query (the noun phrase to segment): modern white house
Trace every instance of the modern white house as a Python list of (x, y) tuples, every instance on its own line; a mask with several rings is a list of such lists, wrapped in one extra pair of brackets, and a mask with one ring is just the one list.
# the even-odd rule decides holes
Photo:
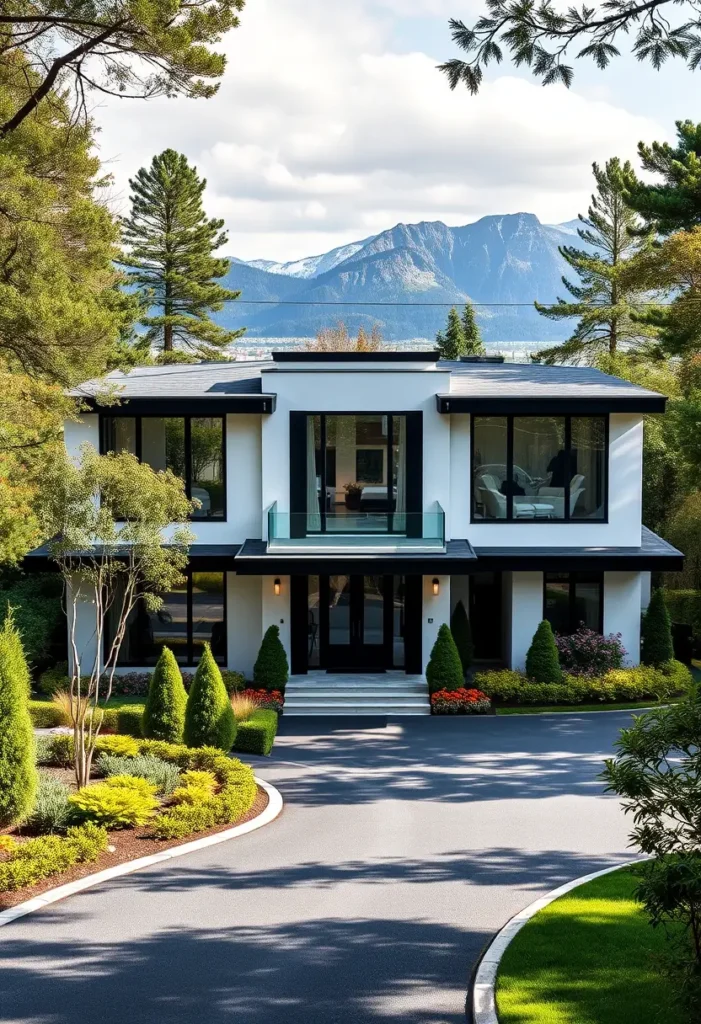
[[(137, 609), (128, 628), (120, 662), (125, 670), (152, 668), (164, 643), (172, 647), (183, 667), (195, 665), (206, 640), (222, 665), (250, 674), (266, 627), (277, 623), (294, 679), (287, 696), (289, 708), (320, 705), (335, 695), (375, 710), (390, 685), (409, 710), (428, 710), (422, 677), (438, 629), (460, 599), (468, 609), (478, 660), (521, 669), (536, 627), (545, 616), (559, 632), (573, 631), (582, 621), (597, 631), (620, 633), (631, 665), (639, 660), (641, 609), (646, 602), (651, 571), (681, 569), (682, 554), (641, 525), (643, 413), (664, 413), (666, 397), (590, 368), (504, 363), (499, 357), (469, 357), (457, 362), (438, 362), (436, 352), (274, 353), (271, 360), (138, 368), (84, 384), (74, 392), (88, 410), (64, 429), (68, 450), (77, 455), (86, 442), (105, 452), (128, 450), (158, 469), (169, 467), (185, 479), (188, 494), (199, 499), (187, 584), (165, 597), (160, 613)], [(86, 655), (94, 645), (90, 610), (80, 636)], [(99, 405), (106, 383), (119, 394), (119, 405)], [(38, 566), (47, 556), (40, 548), (27, 559)]]

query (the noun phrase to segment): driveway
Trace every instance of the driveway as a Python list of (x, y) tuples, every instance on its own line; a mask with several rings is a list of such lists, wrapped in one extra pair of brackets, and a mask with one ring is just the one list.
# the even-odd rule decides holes
[(506, 919), (547, 890), (581, 874), (628, 859), (626, 822), (615, 799), (604, 796), (596, 776), (628, 717), (626, 713), (464, 719), (392, 719), (388, 721), (285, 718), (273, 759), (251, 759), (260, 775), (280, 788), (287, 806), (275, 823), (247, 836), (95, 888), (0, 930), (0, 1021), (51, 1024), (146, 1024), (464, 1024), (467, 980), (483, 946)]

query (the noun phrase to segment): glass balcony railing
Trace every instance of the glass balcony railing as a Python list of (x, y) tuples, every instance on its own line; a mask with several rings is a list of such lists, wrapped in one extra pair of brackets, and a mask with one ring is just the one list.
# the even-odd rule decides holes
[(443, 550), (445, 546), (445, 514), (439, 503), (435, 502), (432, 510), (424, 513), (412, 512), (343, 511), (319, 513), (278, 512), (276, 502), (267, 511), (268, 547), (296, 547), (307, 549), (314, 547), (334, 550), (349, 549), (356, 551), (362, 549)]

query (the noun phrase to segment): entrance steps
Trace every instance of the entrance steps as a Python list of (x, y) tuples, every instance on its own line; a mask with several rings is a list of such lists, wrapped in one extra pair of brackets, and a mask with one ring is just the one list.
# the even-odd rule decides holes
[(377, 673), (329, 673), (322, 671), (313, 671), (306, 675), (292, 675), (286, 687), (284, 715), (366, 715), (397, 716), (430, 714), (430, 708), (427, 684), (424, 677), (397, 672)]

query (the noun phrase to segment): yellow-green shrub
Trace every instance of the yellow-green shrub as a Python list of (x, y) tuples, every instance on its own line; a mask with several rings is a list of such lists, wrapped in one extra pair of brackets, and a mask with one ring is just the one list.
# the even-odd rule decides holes
[(100, 784), (109, 787), (113, 787), (126, 789), (130, 789), (145, 796), (154, 796), (157, 791), (157, 786), (144, 778), (140, 777), (122, 774), (108, 777)]
[(6, 852), (9, 858), (0, 863), (0, 892), (14, 891), (38, 882), (43, 878), (65, 870), (77, 863), (94, 861), (107, 847), (107, 831), (92, 823), (87, 823), (79, 827), (70, 828), (66, 837), (51, 835), (31, 839), (21, 844), (16, 843)]
[(136, 756), (139, 752), (140, 748), (139, 741), (131, 736), (113, 735), (105, 735), (98, 737), (95, 749), (97, 753), (107, 753), (122, 756)]
[(116, 786), (109, 784), (114, 780), (105, 780), (104, 782), (88, 786), (70, 797), (71, 817), (77, 821), (92, 821), (114, 829), (143, 825), (154, 815), (159, 805), (153, 794), (145, 794), (130, 786)]

